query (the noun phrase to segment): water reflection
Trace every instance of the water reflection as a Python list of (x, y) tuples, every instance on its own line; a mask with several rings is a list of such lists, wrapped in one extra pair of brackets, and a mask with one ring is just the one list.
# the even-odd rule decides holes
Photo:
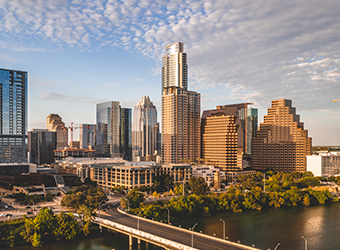
[(216, 234), (216, 237), (222, 238), (223, 234), (223, 226), (220, 219), (226, 220), (226, 236), (233, 242), (240, 240), (242, 244), (250, 246), (254, 244), (257, 248), (264, 249), (274, 249), (276, 245), (280, 242), (279, 250), (290, 250), (294, 249), (299, 250), (304, 250), (304, 240), (300, 237), (303, 236), (308, 240), (308, 250), (331, 249), (340, 249), (340, 242), (338, 238), (338, 232), (340, 232), (340, 204), (332, 204), (313, 207), (293, 207), (272, 209), (261, 211), (248, 211), (240, 213), (234, 213), (230, 212), (207, 217), (198, 218), (180, 221), (176, 225), (181, 225), (185, 228), (189, 228), (194, 223), (198, 222), (197, 231), (203, 231), (203, 233), (210, 235)]

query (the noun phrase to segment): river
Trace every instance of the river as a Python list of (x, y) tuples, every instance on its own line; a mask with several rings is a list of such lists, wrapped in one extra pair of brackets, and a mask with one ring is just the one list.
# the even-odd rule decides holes
[[(340, 250), (340, 203), (335, 204), (323, 205), (311, 207), (291, 207), (267, 209), (262, 211), (247, 211), (240, 213), (235, 213), (231, 212), (214, 215), (207, 217), (193, 218), (180, 221), (173, 224), (186, 228), (190, 228), (196, 223), (195, 231), (201, 231), (206, 234), (211, 235), (216, 234), (216, 237), (222, 237), (223, 231), (223, 227), (222, 218), (226, 223), (226, 236), (233, 242), (239, 241), (243, 244), (251, 246), (253, 243), (257, 248), (264, 249), (269, 249), (273, 250), (278, 243), (281, 245), (276, 250), (304, 250), (304, 241), (303, 236), (307, 239), (308, 245), (308, 250)], [(14, 250), (32, 249), (37, 250), (107, 250), (124, 250), (129, 249), (128, 244), (128, 237), (117, 233), (110, 234), (100, 238), (85, 239), (59, 243), (38, 248), (19, 247)], [(163, 248), (151, 245), (146, 246), (144, 242), (139, 246), (135, 243), (131, 250), (159, 250)]]

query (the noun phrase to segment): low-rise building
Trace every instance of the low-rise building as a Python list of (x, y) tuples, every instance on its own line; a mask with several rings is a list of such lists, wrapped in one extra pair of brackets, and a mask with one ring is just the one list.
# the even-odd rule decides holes
[(213, 186), (214, 179), (215, 177), (215, 173), (219, 173), (219, 180), (225, 180), (226, 178), (226, 173), (225, 171), (221, 171), (220, 169), (213, 166), (192, 166), (192, 176), (197, 178), (202, 177), (206, 182), (209, 187), (212, 186)]
[(332, 152), (328, 153), (321, 153), (318, 155), (308, 155), (307, 158), (307, 171), (310, 171), (316, 176), (328, 177), (340, 174), (340, 153), (336, 152)]

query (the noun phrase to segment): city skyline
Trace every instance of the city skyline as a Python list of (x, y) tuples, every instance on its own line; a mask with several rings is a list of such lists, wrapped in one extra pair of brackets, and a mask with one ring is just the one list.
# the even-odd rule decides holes
[(339, 53), (340, 29), (339, 5), (336, 1), (314, 2), (273, 1), (269, 3), (262, 1), (251, 3), (240, 1), (235, 2), (217, 1), (213, 4), (208, 2), (193, 1), (189, 3), (177, 1), (171, 3), (150, 1), (130, 2), (97, 1), (83, 2), (44, 1), (30, 5), (22, 4), (18, 1), (0, 2), (0, 68), (28, 71), (28, 129), (45, 128), (45, 117), (51, 113), (60, 114), (68, 127), (71, 122), (95, 124), (96, 103), (117, 100), (125, 107), (133, 108), (143, 94), (150, 96), (159, 111), (161, 110), (161, 64), (165, 46), (180, 41), (185, 44), (185, 50), (188, 55), (188, 88), (202, 94), (202, 111), (212, 109), (218, 105), (251, 102), (259, 109), (258, 117), (261, 122), (271, 101), (284, 98), (292, 100), (313, 140), (313, 145), (340, 145), (340, 105), (331, 101), (340, 98), (340, 57)]

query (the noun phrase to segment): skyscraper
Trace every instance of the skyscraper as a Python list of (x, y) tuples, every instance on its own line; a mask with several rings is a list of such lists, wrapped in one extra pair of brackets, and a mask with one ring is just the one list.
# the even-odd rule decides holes
[(221, 106), (221, 107), (226, 108), (234, 107), (237, 109), (238, 117), (241, 123), (242, 134), (239, 134), (239, 140), (241, 140), (239, 144), (243, 149), (243, 153), (246, 154), (251, 154), (251, 139), (256, 136), (255, 135), (256, 129), (257, 131), (258, 121), (257, 116), (258, 110), (253, 108), (249, 108), (248, 106), (253, 104), (251, 103), (240, 103), (236, 104), (230, 104)]
[(187, 70), (186, 55), (183, 51), (183, 43), (179, 42), (166, 46), (166, 54), (163, 58), (162, 73), (162, 155), (164, 163), (179, 163), (182, 161), (194, 161), (200, 157), (200, 94), (196, 92), (187, 90)]
[(85, 149), (89, 147), (89, 146), (94, 147), (95, 143), (95, 124), (80, 124), (80, 131), (79, 135), (80, 141), (80, 148)]
[(27, 132), (27, 72), (16, 70), (0, 69), (0, 163), (21, 162), (26, 162), (26, 147), (25, 143)]
[(106, 157), (123, 157), (124, 159), (131, 160), (131, 109), (121, 108), (119, 102), (115, 101), (110, 101), (112, 102), (108, 102), (97, 104), (97, 122), (96, 145), (96, 155)]
[(201, 122), (201, 143), (202, 147), (201, 151), (203, 159), (209, 159), (210, 162), (224, 171), (231, 171), (242, 170), (243, 141), (241, 140), (243, 137), (243, 131), (241, 121), (236, 107), (217, 106), (217, 108), (213, 110), (207, 110), (203, 111)]
[(62, 117), (57, 114), (49, 114), (46, 118), (46, 128), (48, 131), (57, 132), (57, 148), (58, 150), (62, 150), (66, 147), (68, 147), (68, 130), (65, 126), (65, 124), (62, 120)]
[(268, 115), (264, 115), (264, 122), (260, 124), (260, 128), (256, 133), (256, 137), (252, 139), (252, 167), (258, 169), (273, 169), (277, 171), (289, 172), (298, 171), (306, 171), (306, 155), (311, 155), (311, 138), (308, 137), (308, 131), (304, 129), (304, 124), (300, 122), (300, 118), (295, 109), (292, 105), (292, 100), (281, 99), (272, 101), (272, 107), (268, 109)]
[(177, 42), (170, 45), (166, 46), (166, 54), (162, 60), (162, 92), (165, 88), (174, 87), (178, 87), (187, 90), (188, 75), (187, 70), (187, 58), (186, 53), (183, 52), (184, 46), (182, 42)]
[(148, 155), (153, 155), (158, 148), (157, 147), (158, 132), (157, 115), (157, 111), (155, 106), (152, 102), (148, 96), (142, 96), (141, 100), (138, 103), (135, 107), (133, 112), (132, 133), (132, 147), (133, 161), (137, 161), (139, 159), (144, 159)]
[(28, 132), (28, 162), (40, 165), (41, 164), (49, 164), (54, 163), (54, 152), (57, 148), (57, 132), (48, 131), (47, 129), (34, 129)]

